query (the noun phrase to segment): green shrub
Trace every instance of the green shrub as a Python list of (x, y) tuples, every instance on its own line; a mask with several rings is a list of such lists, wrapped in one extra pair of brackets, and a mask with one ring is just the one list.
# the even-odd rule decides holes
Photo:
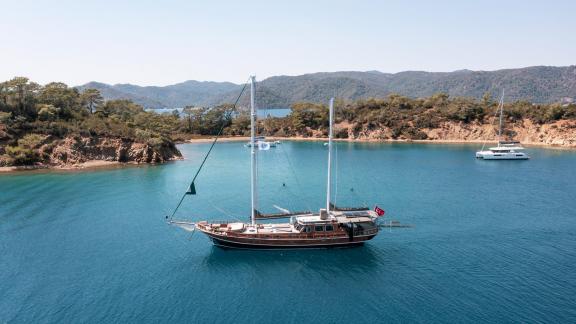
[(157, 148), (164, 146), (164, 145), (166, 141), (164, 138), (156, 137), (152, 137), (146, 142), (151, 146)]
[(10, 112), (6, 112), (0, 111), (0, 123), (6, 123), (11, 119), (12, 115), (12, 113)]
[(548, 108), (545, 115), (546, 122), (550, 122), (555, 121), (561, 119), (564, 115), (565, 111), (563, 106), (558, 105), (554, 105), (549, 107)]
[(37, 153), (33, 150), (29, 148), (25, 148), (20, 146), (6, 146), (6, 152), (9, 157), (13, 159), (13, 165), (33, 165), (34, 163), (39, 161), (39, 157)]
[(448, 105), (447, 111), (446, 118), (457, 121), (461, 121), (465, 123), (469, 123), (475, 120), (483, 120), (485, 113), (483, 107), (475, 103), (461, 102), (455, 102)]
[(430, 114), (427, 114), (419, 116), (414, 120), (414, 126), (419, 129), (426, 128), (432, 129), (437, 128), (440, 126), (440, 121), (438, 117)]
[(26, 135), (22, 138), (18, 140), (18, 145), (21, 147), (29, 149), (34, 149), (39, 148), (42, 144), (45, 138), (45, 137), (42, 136), (37, 134), (30, 134)]
[(405, 124), (401, 124), (403, 123), (396, 125), (395, 125), (392, 127), (390, 127), (391, 131), (391, 137), (394, 139), (396, 139), (402, 135), (404, 131), (408, 126)]
[(334, 132), (334, 136), (335, 138), (339, 138), (344, 139), (349, 137), (348, 130), (349, 129), (343, 128), (336, 128)]
[(54, 107), (53, 105), (45, 104), (37, 104), (36, 108), (38, 112), (38, 119), (42, 121), (51, 121), (57, 119), (58, 116), (60, 112), (60, 108)]
[(138, 129), (136, 129), (135, 132), (135, 137), (137, 141), (142, 142), (148, 142), (152, 137), (153, 136), (151, 132), (146, 130)]
[(411, 127), (406, 129), (405, 129), (403, 133), (408, 139), (417, 140), (424, 140), (428, 138), (427, 134), (413, 127)]

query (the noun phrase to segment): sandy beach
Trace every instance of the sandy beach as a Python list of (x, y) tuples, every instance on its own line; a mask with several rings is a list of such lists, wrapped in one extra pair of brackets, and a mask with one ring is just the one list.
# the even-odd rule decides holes
[(23, 171), (46, 170), (61, 170), (65, 171), (70, 170), (70, 171), (79, 170), (92, 169), (103, 168), (107, 168), (120, 166), (127, 165), (136, 165), (131, 163), (123, 163), (115, 161), (91, 160), (79, 164), (60, 166), (35, 165), (29, 166), (16, 166), (0, 167), (0, 173), (19, 172)]
[[(477, 144), (481, 145), (485, 143), (487, 146), (496, 145), (497, 141), (468, 140), (464, 141), (454, 140), (398, 140), (388, 139), (384, 140), (380, 139), (334, 139), (334, 141), (341, 142), (373, 143), (404, 143), (409, 144), (413, 143), (420, 144), (453, 144), (457, 145), (468, 144)], [(329, 138), (305, 137), (268, 137), (267, 139), (271, 141), (279, 140), (280, 141), (327, 141)], [(576, 147), (544, 144), (540, 143), (522, 142), (522, 145), (526, 147), (534, 147), (550, 149), (571, 150), (576, 150)], [(240, 136), (235, 137), (222, 137), (217, 140), (220, 142), (248, 142), (251, 137)], [(205, 138), (197, 138), (191, 139), (182, 143), (211, 143), (214, 139), (214, 137), (207, 137)]]

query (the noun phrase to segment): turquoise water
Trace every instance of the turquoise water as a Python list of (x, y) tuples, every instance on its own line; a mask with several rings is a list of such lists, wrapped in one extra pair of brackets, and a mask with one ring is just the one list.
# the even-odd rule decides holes
[(268, 117), (266, 116), (273, 117), (284, 117), (288, 116), (291, 112), (291, 108), (259, 108), (258, 111), (258, 116), (261, 117)]
[[(413, 229), (386, 230), (363, 248), (285, 252), (228, 251), (216, 248), (201, 234), (192, 235), (165, 224), (163, 218), (175, 205), (208, 146), (204, 143), (180, 146), (187, 160), (159, 166), (133, 167), (83, 172), (24, 173), (0, 176), (0, 322), (219, 322), (223, 323), (280, 322), (472, 322), (576, 322), (576, 152), (530, 149), (531, 161), (478, 161), (473, 158), (476, 146), (337, 143), (338, 205), (376, 204), (385, 209), (387, 217), (415, 225)], [(273, 204), (290, 209), (318, 208), (323, 202), (326, 149), (321, 142), (284, 143), (260, 156), (260, 210), (273, 212)], [(245, 219), (249, 211), (249, 157), (243, 143), (218, 144), (197, 184), (198, 195), (187, 199), (177, 216), (193, 219)]]

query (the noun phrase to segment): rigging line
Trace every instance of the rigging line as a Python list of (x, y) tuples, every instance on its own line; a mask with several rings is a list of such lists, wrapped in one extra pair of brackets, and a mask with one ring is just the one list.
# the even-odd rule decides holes
[[(279, 172), (280, 168), (274, 168), (277, 172), (273, 175), (282, 179), (282, 186), (280, 189), (276, 189), (276, 194), (272, 195), (274, 198), (271, 199), (273, 204), (282, 205), (282, 207), (286, 207), (291, 210), (294, 210), (291, 199), (284, 202), (278, 202), (276, 199), (283, 197), (284, 190), (289, 192), (289, 188), (286, 185), (286, 179), (284, 179), (284, 172)], [(279, 144), (273, 152), (268, 152), (271, 157), (272, 165), (280, 166), (283, 161), (280, 160), (280, 152), (277, 151), (281, 149)], [(288, 204), (287, 205), (282, 204)]]
[[(284, 146), (281, 146), (281, 149), (285, 157), (289, 167), (294, 177), (297, 186), (299, 191), (302, 191), (302, 187), (294, 168), (288, 155), (284, 149)], [(304, 198), (299, 195), (294, 194), (299, 200), (303, 201), (306, 206), (308, 210), (312, 210), (310, 206), (311, 206), (308, 200)]]
[[(215, 145), (218, 139), (222, 133), (225, 127), (225, 123), (223, 123), (212, 143), (201, 164), (193, 178), (190, 185), (191, 187), (194, 183), (205, 163), (207, 159)], [(229, 118), (234, 110), (247, 86), (248, 82), (246, 82), (243, 87), (240, 93), (236, 99), (233, 105), (225, 115), (225, 119)], [(185, 192), (174, 210), (170, 217), (172, 219), (181, 205), (186, 196), (187, 196), (187, 192)]]
[(226, 210), (222, 208), (217, 206), (211, 199), (207, 197), (207, 200), (213, 208), (227, 216), (235, 219), (236, 220), (241, 222), (241, 221), (237, 216)]
[(340, 145), (334, 145), (335, 147), (335, 186), (334, 201), (334, 205), (338, 206), (337, 205), (338, 189), (338, 176), (339, 172), (338, 167), (339, 167), (338, 156), (338, 146)]
[[(276, 172), (273, 174), (270, 172), (266, 175), (273, 175), (274, 178), (280, 178), (282, 185), (279, 190), (275, 187), (275, 191), (269, 190), (265, 191), (269, 194), (267, 197), (267, 202), (273, 205), (282, 205), (282, 207), (286, 207), (291, 210), (294, 210), (290, 200), (286, 201), (278, 201), (277, 199), (284, 197), (284, 193), (287, 192), (289, 193), (289, 189), (286, 185), (286, 179), (282, 178), (283, 174), (282, 172), (278, 172), (279, 168), (275, 168)], [(282, 164), (279, 157), (280, 153), (276, 150), (282, 149), (278, 144), (274, 150), (270, 149), (267, 153), (265, 162), (268, 164), (278, 166)], [(260, 158), (264, 159), (264, 155)], [(262, 211), (264, 208), (262, 206)], [(288, 204), (288, 206), (285, 205)]]
[[(351, 195), (353, 200), (359, 202), (364, 207), (369, 207), (367, 202), (365, 199), (361, 198), (354, 187), (351, 187), (349, 191)], [(377, 187), (378, 187), (379, 184), (375, 181), (373, 177), (369, 177), (370, 181), (375, 185), (372, 186)]]
[[(293, 191), (289, 189), (291, 188), (285, 187), (286, 192), (290, 195), (298, 200), (302, 201), (302, 197), (301, 197), (293, 192)], [(293, 210), (298, 210), (300, 207), (297, 206), (290, 202), (289, 201), (290, 208)], [(307, 205), (309, 211), (310, 210), (311, 210), (306, 202), (303, 202)]]
[[(274, 155), (276, 159), (274, 164), (283, 167), (277, 169), (282, 171), (281, 173), (283, 178), (282, 185), (281, 189), (286, 192), (289, 196), (286, 202), (281, 201), (282, 205), (285, 202), (291, 211), (299, 210), (303, 208), (297, 203), (303, 201), (302, 197), (296, 193), (294, 193), (291, 187), (290, 183), (286, 183), (291, 180), (290, 176), (295, 176), (288, 163), (284, 158), (284, 150), (283, 152), (285, 146), (281, 145), (277, 145), (277, 150), (283, 151)], [(302, 191), (297, 181), (295, 186), (297, 193)], [(289, 174), (292, 173), (292, 175)]]

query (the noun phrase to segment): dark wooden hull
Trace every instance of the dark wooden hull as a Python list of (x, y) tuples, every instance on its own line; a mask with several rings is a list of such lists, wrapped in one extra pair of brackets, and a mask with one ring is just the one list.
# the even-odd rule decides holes
[(204, 233), (211, 239), (215, 246), (222, 248), (237, 249), (262, 250), (281, 250), (304, 249), (317, 249), (340, 248), (348, 248), (362, 245), (367, 241), (373, 238), (376, 234), (372, 235), (358, 237), (351, 240), (348, 238), (321, 240), (268, 240), (244, 238), (226, 237), (217, 236), (210, 233)]

